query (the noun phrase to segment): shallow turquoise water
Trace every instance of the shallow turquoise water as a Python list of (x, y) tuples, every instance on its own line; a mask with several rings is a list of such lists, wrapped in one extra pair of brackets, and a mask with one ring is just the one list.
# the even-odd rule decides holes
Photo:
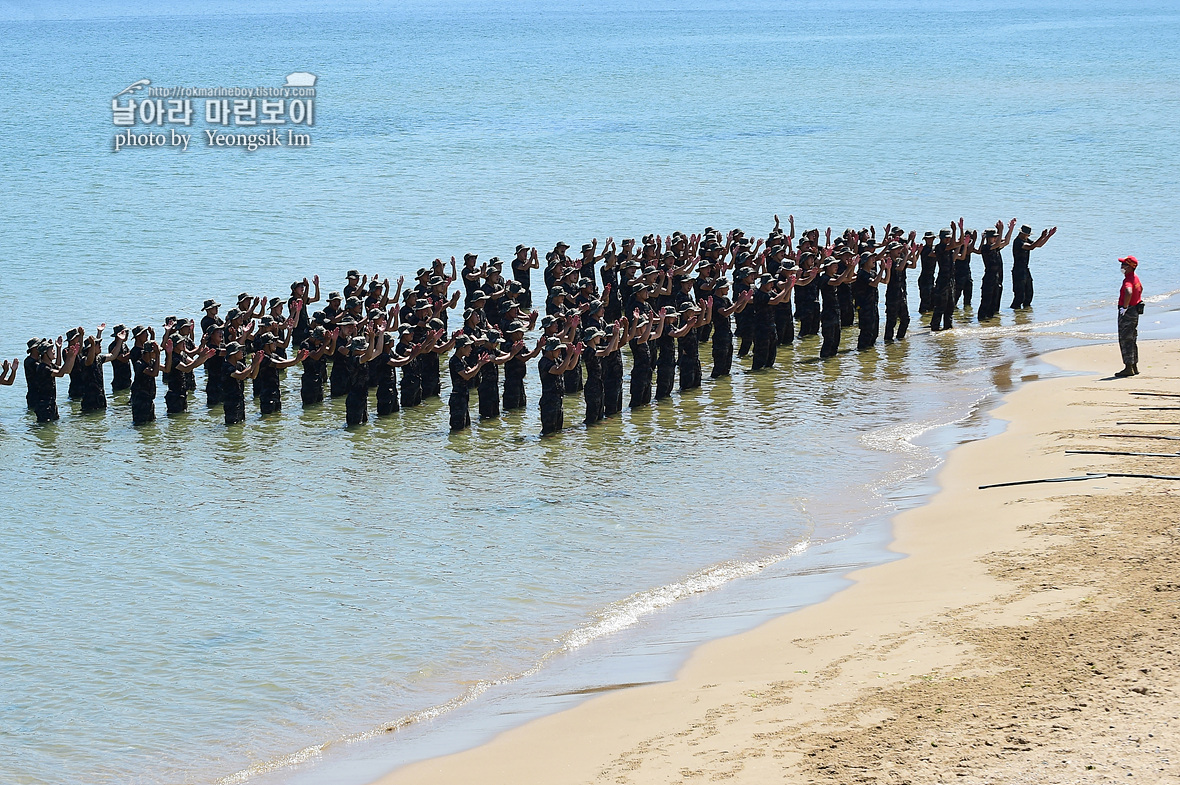
[[(150, 16), (17, 21), (18, 14), (117, 15), (127, 7), (11, 3), (0, 8), (7, 55), (0, 61), (0, 185), (5, 195), (0, 227), (0, 356), (20, 356), (29, 335), (57, 335), (73, 324), (153, 322), (243, 290), (280, 295), (290, 279), (318, 272), (333, 289), (349, 266), (394, 275), (467, 250), (505, 257), (512, 247), (736, 226), (764, 234), (774, 213), (794, 213), (801, 227), (896, 223), (921, 230), (963, 215), (975, 227), (1013, 216), (1060, 232), (1032, 258), (1039, 292), (1034, 313), (995, 329), (968, 328), (819, 366), (814, 341), (783, 352), (777, 376), (740, 375), (648, 412), (541, 443), (535, 409), (452, 437), (434, 405), (346, 434), (340, 406), (285, 415), (229, 433), (204, 409), (134, 431), (121, 398), (103, 417), (83, 417), (68, 404), (57, 427), (37, 428), (24, 411), (20, 387), (0, 391), (0, 734), (0, 778), (7, 782), (208, 782), (328, 740), (370, 730), (463, 695), (473, 683), (519, 673), (672, 602), (705, 570), (704, 590), (888, 508), (880, 489), (927, 468), (935, 457), (906, 440), (963, 412), (1005, 380), (1003, 361), (1113, 332), (1114, 257), (1135, 252), (1150, 295), (1175, 289), (1180, 17), (1170, 4), (740, 4), (709, 10), (663, 6), (417, 5), (366, 12), (233, 15), (168, 15), (179, 6), (147, 6)], [(275, 85), (295, 69), (319, 75), (314, 143), (309, 150), (111, 151), (110, 96), (138, 77), (163, 85)]]

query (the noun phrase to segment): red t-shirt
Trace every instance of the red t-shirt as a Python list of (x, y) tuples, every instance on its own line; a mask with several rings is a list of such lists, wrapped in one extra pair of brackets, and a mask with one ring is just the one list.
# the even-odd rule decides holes
[(1119, 304), (1119, 308), (1129, 308), (1138, 305), (1142, 302), (1142, 286), (1140, 281), (1136, 274), (1132, 273), (1125, 278), (1120, 291)]

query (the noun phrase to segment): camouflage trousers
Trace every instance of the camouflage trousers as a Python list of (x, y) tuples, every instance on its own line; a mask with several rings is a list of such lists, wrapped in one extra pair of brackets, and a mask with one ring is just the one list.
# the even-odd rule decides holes
[(1138, 361), (1137, 338), (1137, 332), (1139, 317), (1138, 306), (1132, 306), (1122, 315), (1118, 319), (1118, 336), (1122, 359), (1125, 365), (1136, 365)]

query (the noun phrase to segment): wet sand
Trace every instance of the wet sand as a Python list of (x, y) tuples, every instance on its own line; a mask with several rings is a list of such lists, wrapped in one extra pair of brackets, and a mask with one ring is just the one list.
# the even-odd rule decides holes
[[(1030, 383), (1011, 394), (993, 415), (1010, 422), (1003, 434), (954, 449), (939, 475), (940, 490), (927, 505), (896, 517), (894, 549), (908, 558), (853, 573), (855, 584), (824, 602), (699, 648), (672, 682), (607, 692), (565, 712), (528, 723), (472, 750), (407, 766), (380, 780), (380, 785), (431, 783), (685, 783), (721, 780), (800, 783), (1084, 783), (1162, 780), (1175, 774), (1180, 747), (1180, 481), (1113, 478), (979, 490), (981, 484), (1109, 471), (1180, 475), (1180, 457), (1067, 455), (1072, 448), (1175, 454), (1180, 441), (1101, 437), (1105, 432), (1180, 435), (1180, 411), (1140, 409), (1180, 405), (1180, 400), (1131, 395), (1132, 391), (1180, 393), (1180, 341), (1141, 343), (1143, 376), (1124, 380), (1109, 377), (1121, 365), (1115, 345), (1087, 347), (1048, 354), (1047, 362), (1081, 374)], [(1173, 422), (1175, 426), (1117, 426), (1118, 421)]]

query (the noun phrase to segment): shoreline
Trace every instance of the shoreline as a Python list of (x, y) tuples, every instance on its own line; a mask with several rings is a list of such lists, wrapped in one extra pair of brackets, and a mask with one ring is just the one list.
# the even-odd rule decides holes
[[(1100, 484), (1122, 491), (1157, 482), (1128, 479), (977, 490), (979, 484), (1036, 476), (1073, 475), (1093, 457), (1043, 451), (1058, 440), (1060, 428), (1086, 425), (1063, 399), (1074, 403), (1118, 351), (1105, 344), (1056, 351), (1040, 359), (1079, 374), (1032, 382), (1008, 394), (986, 416), (1008, 421), (1003, 433), (953, 448), (935, 477), (939, 490), (924, 505), (893, 516), (893, 539), (887, 550), (906, 556), (848, 574), (852, 584), (823, 601), (773, 619), (748, 632), (705, 643), (695, 649), (674, 680), (606, 693), (504, 732), (484, 744), (459, 753), (412, 763), (376, 780), (379, 785), (477, 780), (483, 782), (663, 782), (734, 776), (748, 780), (825, 781), (823, 768), (816, 769), (814, 743), (826, 732), (847, 732), (860, 727), (860, 718), (824, 727), (839, 712), (855, 717), (850, 701), (929, 682), (945, 669), (975, 672), (978, 647), (963, 639), (928, 640), (920, 629), (939, 619), (984, 606), (1002, 620), (1021, 612), (1059, 615), (1081, 600), (1076, 592), (1054, 588), (1005, 602), (1001, 597), (1013, 589), (982, 562), (1017, 548), (1041, 548), (1025, 530), (1061, 505), (1045, 500), (1066, 496), (1092, 497)], [(1107, 410), (1129, 398), (1126, 389), (1167, 389), (1162, 356), (1176, 341), (1143, 342), (1151, 375), (1110, 387)], [(1023, 503), (1017, 515), (1005, 506), (1015, 498)], [(878, 729), (876, 745), (891, 746)]]
[[(475, 700), (428, 707), (392, 731), (373, 730), (303, 750), (267, 764), (264, 770), (242, 771), (218, 780), (219, 784), (251, 780), (276, 785), (305, 785), (329, 776), (335, 785), (366, 785), (387, 774), (421, 762), (443, 758), (480, 747), (506, 732), (541, 718), (569, 710), (603, 692), (672, 681), (697, 649), (708, 643), (748, 632), (774, 619), (822, 602), (849, 585), (849, 573), (903, 557), (891, 549), (893, 520), (899, 513), (922, 506), (938, 491), (937, 476), (950, 451), (959, 445), (992, 436), (1003, 428), (990, 414), (1017, 385), (1058, 372), (1037, 354), (1004, 360), (1002, 373), (992, 378), (993, 389), (937, 424), (908, 421), (902, 441), (924, 453), (929, 464), (899, 478), (894, 468), (866, 486), (877, 507), (851, 518), (829, 519), (827, 536), (812, 540), (810, 536), (786, 553), (763, 557), (752, 573), (725, 580), (723, 586), (690, 592), (648, 619), (642, 619), (576, 650), (555, 652), (522, 673), (492, 680)], [(660, 593), (671, 587), (660, 586), (617, 601), (624, 605), (642, 594)], [(875, 448), (892, 453), (894, 448), (882, 444)], [(710, 572), (724, 566), (721, 562), (706, 569)], [(681, 581), (692, 583), (696, 572)]]

